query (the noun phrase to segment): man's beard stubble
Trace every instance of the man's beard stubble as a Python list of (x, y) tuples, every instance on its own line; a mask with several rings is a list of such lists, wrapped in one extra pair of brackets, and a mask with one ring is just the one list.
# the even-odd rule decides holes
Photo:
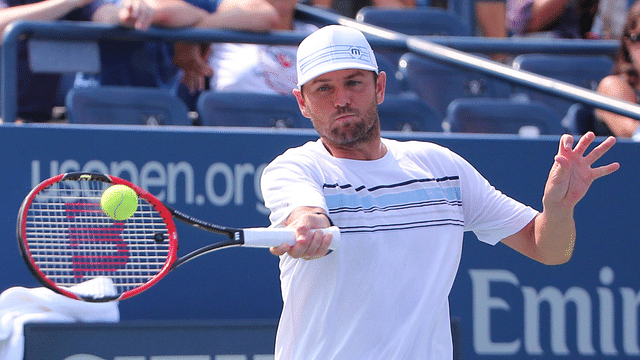
[[(340, 108), (334, 116), (334, 118), (343, 114), (352, 113), (360, 117), (361, 121), (350, 125), (348, 129), (341, 127), (333, 127), (329, 129), (328, 134), (319, 133), (320, 137), (324, 138), (337, 145), (348, 146), (366, 142), (377, 138), (380, 134), (379, 114), (378, 113), (377, 103), (374, 103), (363, 116), (355, 112), (350, 107)], [(312, 121), (315, 127), (315, 122), (312, 118)]]

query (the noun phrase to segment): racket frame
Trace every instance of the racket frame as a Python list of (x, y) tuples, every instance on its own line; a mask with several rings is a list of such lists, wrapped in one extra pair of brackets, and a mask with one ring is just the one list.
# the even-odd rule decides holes
[[(86, 172), (69, 172), (52, 177), (43, 181), (31, 190), (22, 202), (18, 215), (17, 227), (16, 231), (21, 254), (30, 271), (42, 285), (61, 294), (74, 299), (95, 302), (101, 302), (121, 300), (137, 295), (154, 285), (169, 272), (188, 261), (204, 254), (221, 248), (245, 245), (249, 247), (264, 247), (277, 246), (287, 241), (291, 245), (295, 244), (294, 230), (286, 228), (234, 228), (218, 225), (201, 220), (166, 205), (146, 190), (124, 179), (100, 173)], [(120, 184), (130, 187), (136, 192), (139, 198), (143, 199), (157, 211), (166, 225), (168, 242), (168, 255), (161, 269), (142, 284), (123, 292), (117, 296), (97, 298), (79, 295), (66, 289), (49, 278), (38, 266), (28, 246), (26, 235), (27, 227), (27, 213), (36, 195), (54, 184), (66, 181), (82, 181), (82, 180), (103, 182), (111, 185)], [(197, 228), (228, 237), (227, 241), (220, 241), (204, 246), (178, 258), (177, 254), (178, 246), (178, 238), (177, 231), (173, 218)], [(331, 250), (337, 249), (340, 243), (340, 229), (334, 226), (322, 230), (333, 234)]]
[[(74, 299), (95, 302), (105, 302), (125, 299), (139, 294), (154, 285), (170, 271), (174, 268), (177, 258), (178, 241), (176, 228), (171, 213), (164, 204), (146, 190), (124, 179), (103, 174), (86, 172), (69, 172), (52, 177), (43, 181), (31, 190), (22, 203), (18, 213), (17, 232), (18, 244), (22, 257), (33, 276), (44, 286), (58, 293)], [(30, 251), (27, 247), (26, 235), (27, 219), (26, 214), (37, 194), (54, 184), (66, 181), (81, 181), (83, 180), (100, 181), (111, 185), (120, 184), (125, 185), (133, 189), (137, 195), (145, 200), (157, 210), (165, 223), (167, 230), (167, 235), (169, 243), (168, 254), (163, 267), (144, 284), (123, 292), (117, 296), (96, 298), (82, 296), (68, 290), (63, 286), (58, 285), (50, 279), (37, 267)]]

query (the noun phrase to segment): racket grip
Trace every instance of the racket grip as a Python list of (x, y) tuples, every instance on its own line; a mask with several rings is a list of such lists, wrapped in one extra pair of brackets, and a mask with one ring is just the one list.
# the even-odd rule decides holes
[[(296, 242), (295, 237), (295, 230), (291, 228), (250, 228), (246, 229), (243, 229), (244, 242), (243, 246), (252, 247), (274, 247), (286, 243), (293, 246)], [(340, 229), (336, 226), (332, 226), (332, 227), (321, 229), (324, 233), (328, 232), (333, 235), (332, 241), (329, 248), (332, 250), (338, 249), (341, 239)]]

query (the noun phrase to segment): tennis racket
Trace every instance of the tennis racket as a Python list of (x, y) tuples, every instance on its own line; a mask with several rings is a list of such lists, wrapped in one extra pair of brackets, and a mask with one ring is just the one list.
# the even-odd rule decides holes
[[(21, 205), (17, 221), (17, 234), (20, 252), (30, 271), (44, 286), (70, 298), (91, 302), (102, 302), (127, 299), (144, 291), (154, 285), (170, 271), (190, 260), (211, 251), (234, 246), (263, 247), (277, 246), (284, 243), (295, 244), (293, 229), (281, 228), (231, 228), (213, 224), (197, 219), (165, 205), (149, 192), (126, 180), (112, 176), (95, 173), (74, 172), (58, 175), (42, 182), (29, 192)], [(118, 221), (111, 218), (101, 209), (100, 202), (103, 193), (110, 185), (123, 184), (133, 189), (138, 194), (138, 204), (135, 213), (126, 220)], [(226, 236), (226, 238), (195, 250), (181, 257), (177, 257), (178, 239), (174, 218), (200, 229)], [(329, 231), (333, 236), (331, 248), (335, 250), (340, 241), (340, 230), (335, 226), (322, 230)]]

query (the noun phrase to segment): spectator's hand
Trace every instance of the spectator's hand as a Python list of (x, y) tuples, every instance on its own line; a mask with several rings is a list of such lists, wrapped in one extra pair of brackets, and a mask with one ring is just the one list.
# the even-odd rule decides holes
[(211, 52), (209, 44), (175, 43), (174, 48), (174, 63), (184, 70), (184, 74), (181, 82), (193, 93), (197, 91), (201, 91), (205, 89), (206, 78), (213, 75), (213, 69), (209, 66), (208, 61)]
[(121, 23), (126, 26), (134, 28), (138, 30), (146, 30), (151, 26), (154, 15), (154, 8), (145, 0), (122, 0), (118, 15)]

